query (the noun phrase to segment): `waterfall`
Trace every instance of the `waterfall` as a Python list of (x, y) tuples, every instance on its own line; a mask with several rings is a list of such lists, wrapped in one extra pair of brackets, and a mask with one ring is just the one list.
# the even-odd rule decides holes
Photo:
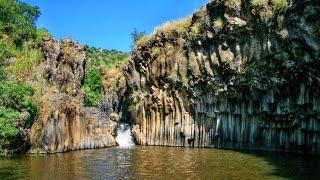
[(129, 124), (125, 124), (121, 123), (123, 124), (119, 124), (119, 126), (117, 130), (117, 134), (116, 141), (118, 144), (120, 148), (129, 148), (135, 146), (132, 135), (130, 126)]
[(219, 132), (220, 122), (221, 120), (219, 114), (217, 118), (217, 122), (216, 129), (215, 136), (219, 136)]

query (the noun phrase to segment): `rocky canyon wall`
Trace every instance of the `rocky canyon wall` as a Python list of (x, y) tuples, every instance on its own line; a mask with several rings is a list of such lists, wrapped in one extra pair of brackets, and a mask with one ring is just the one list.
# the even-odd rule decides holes
[(66, 39), (59, 42), (51, 38), (45, 38), (42, 49), (44, 56), (39, 66), (39, 70), (42, 77), (43, 83), (41, 91), (39, 120), (35, 122), (31, 129), (30, 138), (32, 146), (30, 153), (50, 153), (63, 152), (71, 150), (91, 148), (99, 148), (117, 145), (114, 136), (115, 136), (117, 123), (107, 120), (105, 115), (95, 108), (85, 108), (83, 104), (84, 100), (84, 95), (81, 89), (85, 76), (86, 54), (85, 49), (82, 45)]
[(158, 29), (146, 40), (139, 42), (133, 51), (129, 67), (125, 69), (127, 82), (132, 91), (131, 96), (132, 104), (130, 108), (136, 125), (133, 128), (133, 133), (138, 143), (142, 145), (179, 146), (192, 147), (212, 147), (234, 149), (246, 149), (299, 152), (320, 154), (320, 95), (319, 91), (320, 83), (320, 57), (319, 53), (320, 45), (320, 5), (318, 0), (303, 0), (281, 1), (267, 1), (263, 4), (255, 4), (250, 0), (234, 1), (229, 0), (223, 1), (218, 0), (209, 3), (192, 16), (184, 20), (168, 23)]

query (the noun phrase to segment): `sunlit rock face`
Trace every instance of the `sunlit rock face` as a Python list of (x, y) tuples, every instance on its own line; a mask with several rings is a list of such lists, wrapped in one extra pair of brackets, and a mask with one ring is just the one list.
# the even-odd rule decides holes
[(58, 42), (51, 38), (45, 38), (42, 49), (44, 54), (43, 60), (38, 68), (42, 70), (44, 82), (42, 90), (42, 96), (40, 100), (40, 106), (39, 119), (32, 127), (30, 134), (30, 138), (32, 146), (30, 153), (53, 153), (79, 149), (107, 147), (116, 145), (115, 136), (117, 126), (115, 122), (108, 121), (105, 115), (95, 108), (83, 108), (84, 95), (80, 90), (84, 79), (86, 54), (83, 46), (70, 40), (63, 40)]
[(131, 109), (136, 126), (133, 133), (138, 143), (145, 145), (183, 146), (198, 147), (212, 147), (236, 149), (247, 149), (300, 152), (320, 154), (320, 95), (319, 91), (320, 83), (320, 57), (319, 53), (320, 43), (320, 4), (315, 0), (290, 1), (288, 4), (278, 5), (273, 0), (262, 6), (256, 6), (250, 0), (238, 1), (230, 1), (213, 1), (205, 6), (190, 19), (183, 22), (173, 23), (159, 30), (148, 40), (139, 44), (133, 51), (130, 65), (125, 71), (128, 85), (132, 89), (131, 98), (133, 103)]

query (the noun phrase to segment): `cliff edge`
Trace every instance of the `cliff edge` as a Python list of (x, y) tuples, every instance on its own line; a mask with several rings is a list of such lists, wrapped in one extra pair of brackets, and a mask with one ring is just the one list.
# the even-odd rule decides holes
[(106, 119), (106, 115), (95, 108), (84, 108), (84, 94), (81, 89), (85, 77), (86, 67), (86, 54), (84, 46), (67, 39), (56, 41), (52, 38), (46, 37), (42, 46), (43, 57), (38, 68), (42, 74), (43, 82), (40, 100), (40, 109), (38, 121), (33, 124), (30, 134), (31, 146), (30, 153), (54, 153), (80, 149), (93, 148), (99, 148), (112, 146), (116, 146), (115, 136), (117, 124)]
[(132, 54), (130, 65), (124, 70), (131, 93), (132, 104), (130, 108), (136, 126), (132, 129), (137, 142), (143, 145), (177, 146), (192, 147), (212, 147), (234, 149), (247, 149), (277, 151), (302, 152), (316, 154), (320, 153), (320, 98), (319, 94), (320, 80), (319, 70), (320, 66), (320, 20), (320, 5), (318, 0), (294, 0), (288, 1), (272, 0), (268, 1), (230, 0), (217, 0), (209, 3), (192, 16), (180, 21), (170, 22), (159, 28), (150, 36), (141, 38), (138, 42)]

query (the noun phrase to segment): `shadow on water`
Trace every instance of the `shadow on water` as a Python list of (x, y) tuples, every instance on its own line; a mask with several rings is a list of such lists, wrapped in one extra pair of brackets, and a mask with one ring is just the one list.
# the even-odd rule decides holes
[[(212, 149), (203, 149), (165, 148), (161, 148), (152, 154), (147, 154), (149, 146), (134, 153), (134, 157), (138, 159), (143, 158), (146, 160), (137, 164), (138, 173), (146, 175), (153, 170), (153, 174), (146, 176), (150, 178), (156, 176), (179, 177), (198, 178), (205, 179), (212, 178), (216, 179), (227, 178), (263, 179), (318, 179), (320, 176), (319, 172), (320, 168), (320, 161), (319, 157), (311, 156), (306, 156), (294, 154), (268, 152), (246, 151), (236, 151)], [(154, 161), (158, 163), (150, 163), (150, 161)]]
[(138, 179), (147, 179), (151, 178), (170, 179), (213, 179), (273, 179), (318, 179), (320, 176), (320, 158), (315, 156), (307, 156), (295, 154), (259, 152), (245, 151), (236, 151), (213, 149), (170, 148), (166, 147), (141, 147), (137, 146), (132, 148), (110, 148), (94, 150), (87, 150), (51, 155), (34, 155), (20, 156), (12, 159), (0, 160), (0, 179), (123, 179), (127, 178)]
[(253, 151), (234, 151), (236, 152), (253, 156), (264, 159), (263, 161), (267, 162), (273, 166), (274, 168), (272, 172), (267, 175), (272, 176), (280, 177), (288, 179), (320, 179), (320, 156), (314, 155), (309, 155), (297, 153), (275, 152)]

